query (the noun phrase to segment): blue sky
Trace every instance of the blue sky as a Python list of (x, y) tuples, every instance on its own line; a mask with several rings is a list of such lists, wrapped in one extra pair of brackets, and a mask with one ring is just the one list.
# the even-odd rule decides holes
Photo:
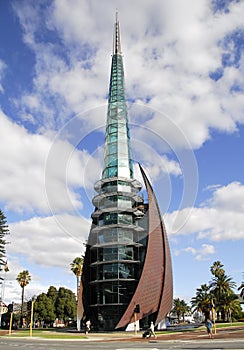
[[(175, 0), (169, 1), (85, 1), (81, 0), (31, 1), (0, 1), (0, 117), (1, 161), (0, 205), (7, 218), (11, 233), (7, 250), (10, 271), (6, 277), (4, 301), (20, 301), (21, 291), (15, 280), (18, 273), (24, 269), (29, 269), (33, 281), (26, 287), (26, 299), (47, 289), (50, 285), (63, 286), (76, 291), (75, 278), (68, 267), (71, 261), (83, 253), (83, 245), (89, 234), (91, 214), (93, 210), (91, 200), (95, 193), (93, 186), (100, 177), (103, 164), (103, 149), (111, 59), (113, 26), (117, 7), (120, 20), (133, 159), (141, 162), (152, 182), (165, 221), (171, 247), (174, 279), (174, 296), (189, 301), (199, 286), (211, 279), (209, 268), (216, 259), (223, 263), (227, 273), (240, 286), (244, 269), (241, 262), (244, 248), (244, 168), (242, 151), (244, 147), (244, 63), (244, 29), (243, 25), (244, 5), (242, 1)], [(139, 170), (135, 167), (136, 177)]]

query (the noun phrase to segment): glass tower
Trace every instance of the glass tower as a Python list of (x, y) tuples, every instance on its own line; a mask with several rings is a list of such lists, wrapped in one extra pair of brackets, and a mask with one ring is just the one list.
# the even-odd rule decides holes
[(130, 152), (130, 140), (127, 115), (127, 108), (125, 99), (124, 82), (124, 75), (123, 62), (120, 41), (119, 23), (116, 19), (114, 37), (114, 43), (112, 60), (110, 84), (108, 106), (106, 136), (105, 151), (104, 168), (102, 176), (103, 179), (115, 177), (133, 178), (133, 170)]
[[(95, 209), (92, 215), (92, 224), (88, 239), (84, 261), (82, 282), (83, 286), (83, 302), (86, 317), (91, 319), (93, 326), (99, 330), (111, 330), (117, 328), (125, 328), (131, 321), (134, 311), (134, 305), (138, 304), (143, 297), (143, 293), (134, 301), (134, 296), (138, 294), (138, 288), (145, 287), (145, 277), (147, 252), (150, 245), (149, 233), (150, 221), (149, 203), (145, 203), (140, 192), (142, 187), (141, 183), (133, 178), (133, 166), (131, 156), (130, 139), (124, 85), (124, 78), (123, 59), (121, 49), (119, 24), (117, 14), (114, 30), (114, 36), (107, 118), (104, 163), (102, 178), (94, 186), (97, 193), (92, 201)], [(156, 305), (153, 309), (149, 303), (144, 311), (138, 314), (138, 318), (149, 317), (156, 321), (162, 293), (162, 281), (160, 275), (157, 279), (161, 285), (157, 294)], [(158, 225), (164, 230), (160, 217)], [(157, 269), (162, 270), (162, 266), (158, 266), (155, 271), (157, 275)], [(159, 265), (164, 263), (165, 259), (159, 261)], [(145, 311), (149, 307), (151, 311)], [(160, 232), (160, 237), (164, 235)], [(145, 185), (147, 180), (145, 176)]]

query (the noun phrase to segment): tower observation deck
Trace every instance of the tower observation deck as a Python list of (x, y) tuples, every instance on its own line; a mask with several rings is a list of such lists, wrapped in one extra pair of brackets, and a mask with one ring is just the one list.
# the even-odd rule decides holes
[(114, 28), (113, 47), (107, 117), (104, 164), (101, 179), (94, 186), (97, 193), (93, 199), (94, 211), (92, 215), (92, 223), (89, 235), (85, 254), (82, 279), (83, 289), (83, 302), (86, 318), (90, 319), (95, 328), (99, 330), (112, 330), (116, 328), (124, 329), (133, 319), (135, 305), (140, 305), (138, 316), (142, 323), (152, 320), (157, 324), (170, 311), (172, 302), (172, 278), (170, 253), (166, 233), (152, 188), (141, 166), (140, 167), (149, 200), (146, 204), (141, 194), (142, 184), (134, 178), (131, 152), (126, 100), (125, 97), (123, 59), (121, 49), (120, 31), (117, 13)]

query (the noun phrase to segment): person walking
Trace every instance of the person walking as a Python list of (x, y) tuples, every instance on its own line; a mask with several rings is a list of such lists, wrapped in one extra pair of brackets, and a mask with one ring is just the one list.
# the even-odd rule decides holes
[(213, 334), (212, 329), (213, 325), (210, 319), (208, 318), (205, 323), (206, 329), (209, 336), (209, 338), (213, 338)]
[(156, 335), (154, 331), (154, 324), (155, 323), (151, 322), (150, 327), (150, 334), (151, 332), (150, 336), (153, 335), (155, 339), (156, 337)]
[(86, 335), (90, 332), (91, 324), (90, 320), (87, 320), (86, 324), (86, 328), (85, 333)]

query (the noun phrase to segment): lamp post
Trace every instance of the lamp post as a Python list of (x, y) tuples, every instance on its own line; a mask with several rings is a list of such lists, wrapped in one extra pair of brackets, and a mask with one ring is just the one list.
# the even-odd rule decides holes
[(6, 274), (9, 270), (7, 263), (6, 261), (4, 268), (4, 274), (1, 284), (2, 285), (1, 289), (0, 304), (1, 309), (0, 316), (0, 327), (1, 329), (2, 313), (2, 305), (4, 297), (5, 287)]
[(32, 300), (28, 301), (27, 306), (28, 309), (28, 302), (30, 305), (31, 316), (30, 327), (30, 337), (32, 337), (33, 323), (34, 306), (34, 303), (36, 299), (36, 297), (33, 297)]
[(9, 334), (10, 336), (12, 331), (13, 315), (13, 306), (14, 302), (12, 302), (12, 303), (8, 305), (8, 312), (10, 313), (10, 317), (9, 330)]
[(211, 304), (212, 308), (212, 317), (213, 323), (214, 333), (216, 336), (216, 321), (215, 312), (215, 308), (214, 304), (213, 299), (211, 300), (212, 306)]
[(138, 304), (136, 304), (134, 308), (134, 333), (136, 336), (137, 332), (137, 324), (136, 326), (137, 320), (137, 314), (140, 313), (140, 305)]

